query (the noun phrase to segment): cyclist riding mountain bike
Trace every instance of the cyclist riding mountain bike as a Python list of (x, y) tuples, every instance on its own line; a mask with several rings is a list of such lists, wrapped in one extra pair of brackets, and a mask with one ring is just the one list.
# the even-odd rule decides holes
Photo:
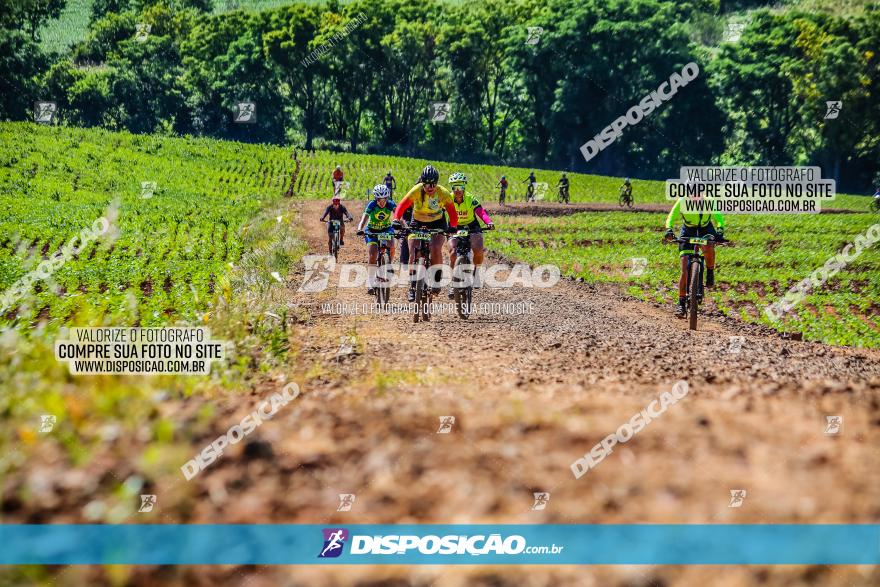
[(384, 185), (388, 188), (390, 193), (390, 197), (393, 198), (393, 193), (397, 188), (396, 184), (396, 180), (393, 176), (390, 169), (384, 178)]
[[(683, 239), (711, 235), (719, 242), (723, 242), (724, 226), (723, 216), (717, 212), (685, 212), (684, 198), (679, 198), (674, 205), (666, 219), (666, 239), (674, 238), (673, 224), (680, 220), (682, 224), (679, 237)], [(694, 252), (694, 245), (686, 243), (679, 243), (681, 271), (679, 282), (679, 300), (676, 314), (681, 317), (686, 316), (687, 260), (686, 256)], [(705, 247), (704, 252), (706, 267), (706, 287), (714, 287), (715, 252), (714, 247)], [(717, 230), (712, 221), (717, 221)]]
[[(413, 218), (410, 227), (432, 230), (441, 229), (448, 232), (457, 229), (458, 215), (451, 194), (445, 187), (438, 185), (439, 173), (433, 166), (427, 164), (422, 173), (422, 182), (416, 185), (400, 200), (394, 211), (394, 220), (401, 221), (405, 212), (412, 207)], [(430, 242), (430, 257), (432, 265), (441, 265), (443, 260), (442, 250), (445, 237), (440, 233), (434, 234)], [(408, 301), (414, 301), (416, 280), (412, 279), (414, 268), (410, 268), (410, 286), (408, 294)], [(409, 261), (415, 260), (416, 243), (410, 235), (409, 245)], [(447, 226), (443, 213), (444, 208), (448, 214), (449, 226)], [(439, 293), (440, 288), (435, 285), (431, 287), (434, 294)]]
[(625, 196), (630, 202), (632, 198), (632, 187), (629, 178), (625, 178), (623, 185), (621, 185), (620, 190), (620, 194)]
[[(379, 239), (376, 233), (386, 233), (393, 234), (392, 217), (395, 205), (390, 199), (390, 190), (385, 184), (377, 184), (373, 190), (374, 200), (367, 204), (357, 229), (357, 235), (364, 235), (368, 250), (369, 268), (374, 272), (368, 275), (368, 294), (375, 293), (376, 282), (375, 269), (379, 248)], [(391, 262), (394, 256), (393, 238), (387, 241)], [(365, 233), (365, 227), (369, 230), (370, 234)]]
[(535, 173), (531, 170), (529, 177), (522, 183), (527, 183), (527, 192), (526, 197), (527, 201), (532, 199), (534, 195), (535, 188), (536, 182), (536, 178)]
[[(344, 245), (345, 228), (344, 219), (347, 217), (349, 221), (353, 220), (352, 216), (342, 204), (339, 196), (334, 196), (330, 205), (326, 208), (324, 213), (320, 220), (323, 222), (328, 215), (331, 220), (336, 220), (340, 222), (340, 245)], [(332, 238), (333, 228), (331, 223), (328, 227), (328, 245), (332, 255)]]
[[(449, 183), (453, 193), (453, 201), (458, 217), (458, 228), (463, 229), (467, 228), (471, 233), (470, 239), (471, 249), (473, 253), (474, 277), (474, 287), (480, 287), (480, 276), (479, 269), (483, 261), (484, 253), (481, 221), (491, 230), (494, 226), (489, 216), (477, 199), (466, 192), (467, 177), (461, 173), (453, 173), (449, 178)], [(458, 238), (453, 236), (449, 241), (450, 266), (455, 267), (456, 255), (456, 249)], [(450, 299), (454, 297), (454, 286), (450, 284), (448, 295)]]
[(508, 186), (508, 181), (506, 180), (506, 176), (502, 176), (496, 187), (500, 187), (499, 200), (499, 204), (504, 204), (506, 193)]
[(334, 189), (334, 194), (337, 194), (340, 186), (344, 180), (344, 175), (340, 165), (337, 165), (335, 169), (332, 174), (332, 181)]
[(559, 195), (568, 202), (569, 184), (569, 180), (567, 177), (566, 173), (562, 173), (562, 175), (556, 187), (559, 189)]

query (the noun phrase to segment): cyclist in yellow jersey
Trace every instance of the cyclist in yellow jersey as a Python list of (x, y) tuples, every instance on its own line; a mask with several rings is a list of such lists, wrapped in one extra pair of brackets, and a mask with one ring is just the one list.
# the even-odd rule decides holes
[[(458, 216), (451, 195), (447, 189), (439, 185), (439, 172), (429, 164), (423, 170), (420, 183), (414, 186), (397, 204), (394, 211), (394, 220), (401, 223), (404, 213), (412, 207), (412, 222), (408, 225), (414, 228), (439, 229), (448, 232), (456, 230), (458, 225)], [(433, 235), (430, 245), (431, 265), (442, 265), (442, 252), (445, 236), (441, 233)], [(410, 273), (411, 278), (408, 298), (410, 302), (414, 301), (414, 290), (415, 282), (412, 278), (414, 270), (411, 266)], [(411, 265), (415, 263), (415, 242), (411, 239), (409, 243)], [(436, 284), (432, 286), (432, 293), (439, 293), (440, 289)], [(444, 208), (448, 215), (449, 221), (448, 226), (443, 214)], [(402, 222), (405, 228), (407, 223)]]
[[(481, 221), (485, 224), (487, 230), (492, 230), (494, 226), (488, 214), (477, 199), (466, 192), (467, 177), (462, 173), (455, 172), (449, 178), (449, 183), (453, 193), (453, 201), (458, 217), (458, 225), (460, 229), (467, 229), (471, 232), (470, 239), (471, 249), (473, 253), (474, 277), (474, 285), (479, 288), (480, 282), (480, 275), (479, 270), (484, 258), (484, 252)], [(455, 267), (456, 256), (457, 237), (452, 237), (449, 241), (450, 266)], [(454, 298), (454, 288), (451, 283), (448, 294), (450, 298)]]

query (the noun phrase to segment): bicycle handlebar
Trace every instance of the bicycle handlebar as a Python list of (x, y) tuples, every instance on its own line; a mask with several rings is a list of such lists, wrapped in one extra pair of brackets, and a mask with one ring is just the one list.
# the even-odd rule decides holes
[[(711, 235), (707, 235), (708, 242), (697, 246), (733, 246), (733, 242), (726, 239), (720, 240), (715, 240)], [(665, 237), (660, 241), (664, 244), (689, 244), (689, 238), (700, 238), (700, 237), (678, 238), (680, 237), (667, 238)]]

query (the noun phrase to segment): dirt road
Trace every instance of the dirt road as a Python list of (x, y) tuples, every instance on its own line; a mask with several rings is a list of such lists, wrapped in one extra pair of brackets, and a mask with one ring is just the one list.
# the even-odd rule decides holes
[[(482, 289), (475, 299), (529, 310), (515, 314), (479, 313), (466, 322), (447, 312), (424, 324), (413, 324), (411, 315), (349, 315), (334, 310), (372, 302), (363, 288), (337, 288), (338, 270), (323, 293), (298, 293), (304, 270), (299, 264), (288, 277), (291, 311), (302, 319), (295, 329), (296, 372), (289, 375), (302, 386), (302, 396), (190, 483), (189, 498), (161, 521), (226, 523), (878, 523), (880, 513), (880, 353), (784, 340), (760, 328), (713, 316), (694, 333), (665, 309), (624, 297), (614, 291), (563, 280), (551, 288)], [(675, 567), (335, 568), (261, 567), (186, 571), (186, 584), (309, 585), (325, 584), (508, 585), (876, 585), (880, 574), (874, 567)], [(577, 480), (569, 466), (679, 380), (687, 381), (690, 393)], [(324, 203), (299, 203), (311, 254), (326, 250), (325, 226), (317, 222)], [(258, 392), (220, 413), (208, 441), (245, 415), (262, 396)], [(339, 262), (363, 263), (365, 248), (351, 226)], [(339, 493), (356, 495), (351, 511), (338, 513)], [(550, 492), (547, 508), (533, 512), (534, 492)], [(840, 433), (826, 434), (827, 416), (842, 416)], [(730, 507), (732, 490), (746, 490), (740, 507)], [(730, 336), (745, 336), (740, 352), (730, 352)], [(449, 433), (438, 433), (442, 417), (455, 417)], [(403, 302), (406, 290), (397, 287), (391, 301)], [(135, 575), (156, 578), (148, 568)]]
[[(327, 304), (370, 304), (364, 288), (335, 288), (338, 271), (321, 294), (296, 293), (304, 275), (300, 266), (290, 275), (291, 302), (306, 313), (299, 358), (303, 395), (296, 409), (284, 412), (260, 433), (275, 449), (275, 460), (248, 464), (248, 479), (218, 503), (202, 502), (193, 513), (196, 519), (236, 522), (641, 523), (877, 523), (880, 514), (880, 353), (790, 341), (734, 320), (710, 319), (695, 333), (664, 309), (629, 299), (614, 292), (564, 280), (552, 288), (479, 290), (476, 301), (527, 305), (530, 314), (476, 315), (466, 322), (450, 314), (435, 316), (430, 323), (414, 325), (410, 315), (347, 315), (327, 312)], [(348, 582), (354, 578), (404, 578), (417, 584), (455, 584), (479, 580), (493, 584), (520, 583), (525, 571), (533, 584), (707, 584), (722, 585), (781, 584), (796, 580), (826, 584), (873, 584), (880, 579), (875, 570), (848, 568), (726, 568), (722, 577), (710, 568), (604, 568), (584, 569), (511, 569), (447, 571), (360, 569), (355, 574), (308, 570), (304, 576)], [(569, 466), (680, 379), (688, 381), (690, 393), (578, 480)], [(316, 222), (322, 203), (305, 203), (302, 210), (311, 253), (326, 250), (325, 226)], [(339, 262), (364, 262), (364, 246), (351, 227)], [(543, 511), (531, 511), (533, 492), (551, 492), (549, 504)], [(340, 492), (357, 495), (351, 512), (336, 512)], [(844, 417), (839, 434), (825, 434), (827, 415)], [(339, 354), (342, 337), (355, 336), (355, 353)], [(455, 416), (451, 433), (438, 434), (440, 417)], [(730, 508), (731, 491), (747, 491), (741, 507)], [(238, 479), (242, 469), (229, 457), (221, 466)], [(740, 353), (728, 352), (733, 335), (745, 335)], [(396, 288), (391, 301), (403, 302), (405, 289)], [(253, 503), (244, 510), (227, 505)]]

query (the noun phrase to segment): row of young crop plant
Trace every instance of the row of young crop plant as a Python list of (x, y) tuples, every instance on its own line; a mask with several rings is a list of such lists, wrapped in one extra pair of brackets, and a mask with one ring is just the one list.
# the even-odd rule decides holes
[(83, 313), (116, 323), (154, 325), (177, 320), (198, 321), (215, 297), (218, 283), (243, 255), (242, 226), (270, 202), (280, 199), (288, 184), (293, 164), (289, 152), (280, 148), (195, 139), (173, 139), (5, 122), (0, 127), (0, 292), (4, 291), (62, 249), (69, 239), (101, 218), (113, 220), (112, 232), (87, 244), (44, 279), (37, 279), (30, 290), (0, 317), (0, 325), (30, 326), (43, 321), (57, 328)]
[[(530, 169), (503, 165), (461, 164), (412, 158), (319, 151), (306, 152), (299, 151), (303, 169), (296, 187), (298, 195), (313, 198), (331, 197), (332, 193), (332, 171), (340, 164), (349, 183), (348, 197), (363, 198), (374, 185), (381, 182), (387, 172), (391, 171), (397, 181), (398, 191), (405, 191), (415, 184), (424, 165), (430, 163), (440, 170), (442, 185), (450, 174), (457, 171), (465, 173), (469, 178), (469, 190), (486, 201), (497, 201), (499, 192), (498, 183), (503, 175), (509, 183), (507, 201), (524, 201)], [(599, 202), (616, 205), (624, 178), (575, 173), (567, 173), (570, 183), (571, 202)], [(639, 179), (632, 177), (631, 182), (635, 204), (672, 204), (665, 196), (665, 181)], [(562, 172), (557, 170), (534, 169), (536, 181), (542, 184), (542, 200), (557, 202), (557, 186)], [(840, 194), (831, 202), (824, 204), (825, 208), (849, 209), (868, 212), (870, 198)], [(669, 177), (679, 176), (677, 171)], [(633, 175), (638, 175), (638, 170), (633, 170)]]
[[(313, 151), (299, 153), (303, 165), (296, 187), (298, 195), (319, 198), (332, 196), (332, 173), (336, 165), (340, 165), (349, 184), (348, 197), (363, 199), (376, 183), (381, 183), (386, 174), (390, 171), (397, 181), (398, 192), (404, 192), (416, 184), (424, 166), (430, 163), (441, 172), (441, 186), (453, 172), (464, 172), (469, 178), (469, 188), (475, 195), (488, 201), (497, 201), (499, 190), (498, 183), (503, 175), (508, 181), (507, 201), (524, 201), (530, 169), (498, 165), (472, 164), (459, 164), (440, 161), (401, 157)], [(622, 179), (618, 178), (569, 173), (571, 201), (595, 201), (616, 202)], [(561, 175), (561, 171), (536, 169), (536, 182), (547, 184), (543, 199), (554, 202), (558, 193), (556, 187)], [(662, 182), (634, 180), (634, 190), (651, 188), (650, 199), (657, 202), (656, 194), (662, 194)]]

